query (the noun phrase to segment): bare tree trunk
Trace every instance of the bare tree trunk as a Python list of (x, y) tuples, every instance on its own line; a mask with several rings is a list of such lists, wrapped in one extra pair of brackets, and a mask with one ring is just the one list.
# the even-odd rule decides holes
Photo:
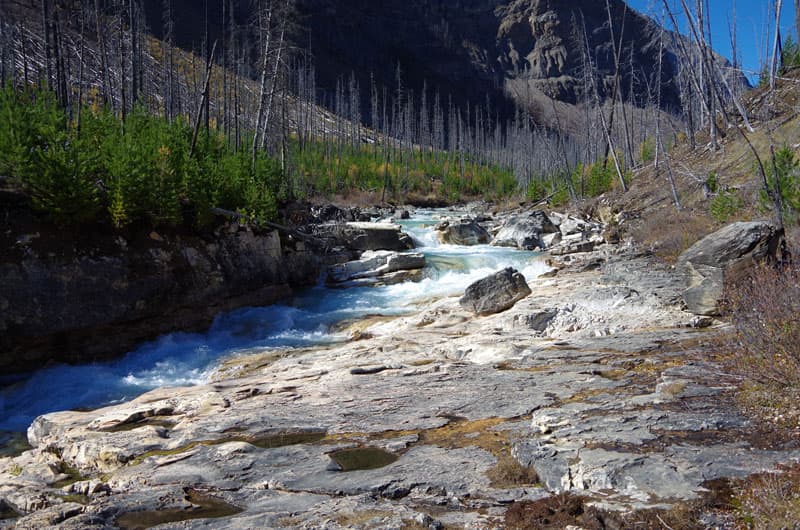
[(774, 90), (776, 77), (778, 75), (779, 61), (780, 33), (780, 17), (782, 9), (782, 0), (776, 0), (775, 17), (775, 30), (774, 41), (772, 49), (772, 53), (770, 73), (770, 88)]
[(121, 109), (122, 123), (123, 131), (127, 111), (126, 88), (126, 81), (125, 70), (126, 66), (123, 19), (122, 13), (121, 9), (125, 6), (120, 6), (121, 8), (119, 13), (118, 26), (119, 57), (120, 79)]
[(194, 126), (189, 155), (191, 157), (194, 153), (199, 133), (203, 112), (204, 105), (209, 96), (209, 86), (213, 64), (213, 59), (217, 44), (216, 40), (213, 45), (206, 64), (206, 72), (203, 91), (200, 102), (197, 109)]
[(278, 83), (281, 63), (285, 40), (285, 32), (287, 23), (288, 13), (284, 13), (282, 19), (277, 51), (277, 56), (275, 61), (271, 78), (270, 88), (264, 116), (264, 134), (262, 138), (262, 147), (266, 146), (268, 127), (270, 122), (276, 90)]
[[(749, 122), (746, 111), (740, 102), (738, 97), (731, 88), (726, 78), (711, 58), (710, 51), (704, 57), (707, 62), (707, 71), (723, 84), (730, 95), (741, 116), (748, 131), (753, 132), (753, 128)], [(696, 41), (702, 39), (698, 33), (702, 33), (702, 28), (698, 29), (693, 20), (685, 0), (681, 0), (682, 5), (687, 18), (690, 30), (695, 36)], [(700, 91), (701, 100), (706, 109), (711, 113), (711, 107), (696, 81), (693, 71), (690, 69), (690, 77), (695, 83), (696, 88)], [(711, 80), (713, 91), (711, 96), (716, 98), (722, 108), (723, 100), (717, 89), (717, 84)], [(678, 26), (672, 14), (668, 11), (673, 25), (677, 31)], [(689, 60), (685, 49), (681, 43), (681, 47), (685, 60)], [(665, 8), (668, 9), (668, 4), (663, 0)], [(726, 114), (725, 116), (726, 121), (729, 121)], [(721, 109), (724, 114), (724, 107)]]
[(82, 2), (80, 6), (81, 22), (80, 29), (79, 62), (78, 89), (78, 95), (76, 117), (76, 129), (79, 135), (80, 134), (81, 128), (81, 114), (82, 110), (83, 88), (84, 66), (85, 62), (84, 58), (85, 50), (85, 14), (84, 5)]
[(269, 63), (269, 57), (271, 41), (271, 22), (273, 13), (271, 5), (266, 14), (266, 35), (264, 44), (258, 107), (253, 140), (251, 158), (251, 164), (253, 168), (255, 167), (256, 157), (259, 141), (261, 129), (261, 123), (263, 119), (265, 102), (267, 75)]
[(106, 45), (105, 34), (102, 25), (102, 19), (100, 7), (100, 0), (95, 0), (95, 18), (97, 39), (100, 49), (100, 56), (102, 75), (101, 73), (103, 83), (102, 92), (102, 97), (104, 105), (109, 105), (111, 101), (110, 77)]
[(795, 16), (795, 22), (796, 30), (798, 37), (799, 42), (800, 40), (800, 0), (794, 0)]
[[(592, 73), (591, 78), (595, 101), (598, 107), (601, 123), (611, 157), (612, 157), (615, 167), (623, 192), (627, 192), (627, 185), (625, 182), (623, 173), (614, 147), (612, 138), (600, 102), (596, 79)], [(590, 68), (593, 68), (589, 54), (590, 47), (589, 46), (588, 36), (586, 32), (585, 21), (583, 19), (583, 32), (585, 51), (589, 59), (588, 63)]]
[(138, 60), (137, 56), (138, 48), (137, 36), (138, 30), (137, 23), (136, 0), (129, 0), (128, 11), (128, 16), (130, 39), (131, 67), (131, 105), (135, 105), (138, 101), (139, 75)]
[(51, 87), (52, 72), (51, 59), (51, 39), (49, 27), (50, 27), (50, 0), (41, 0), (42, 29), (44, 34), (45, 62), (46, 87)]
[[(204, 104), (203, 108), (204, 120), (204, 126), (206, 134), (206, 140), (208, 139), (208, 135), (210, 131), (210, 96), (208, 82), (206, 82), (206, 87), (204, 87)], [(207, 68), (211, 61), (211, 53), (208, 46), (210, 38), (208, 20), (208, 0), (205, 0), (204, 4), (205, 8), (205, 18), (204, 46), (206, 53)]]
[(21, 50), (23, 62), (23, 72), (24, 86), (27, 88), (29, 85), (29, 66), (27, 48), (26, 50), (27, 37), (24, 25), (21, 25), (20, 30), (21, 46)]
[[(613, 20), (609, 0), (606, 0), (606, 8), (608, 20), (611, 44), (615, 67), (614, 86), (612, 91), (610, 112), (607, 120), (609, 137), (613, 130), (615, 117), (616, 105), (620, 83), (620, 68), (622, 45), (624, 33), (624, 22), (625, 18), (623, 15), (623, 21), (620, 33), (619, 45), (615, 37)], [(605, 167), (611, 146), (607, 143), (603, 163)], [(625, 4), (624, 13), (627, 14), (627, 4)]]
[(660, 125), (661, 121), (660, 107), (661, 101), (661, 82), (663, 59), (663, 44), (664, 30), (662, 27), (660, 38), (659, 59), (657, 81), (657, 106), (656, 110), (657, 114), (656, 125), (656, 158), (655, 162), (656, 178), (658, 178), (659, 157), (659, 153), (663, 153), (664, 161), (667, 169), (667, 173), (675, 205), (678, 210), (682, 208), (671, 166), (666, 149), (664, 148)]

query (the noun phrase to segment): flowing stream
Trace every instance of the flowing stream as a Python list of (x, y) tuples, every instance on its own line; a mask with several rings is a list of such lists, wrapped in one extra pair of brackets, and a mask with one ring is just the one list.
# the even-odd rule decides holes
[(414, 252), (424, 252), (427, 262), (424, 279), (390, 286), (335, 289), (321, 285), (302, 291), (282, 305), (241, 309), (219, 315), (208, 331), (200, 334), (174, 333), (144, 344), (137, 349), (114, 361), (71, 366), (58, 364), (14, 379), (0, 377), (0, 447), (10, 433), (25, 431), (36, 416), (58, 410), (88, 409), (130, 400), (147, 391), (158, 387), (203, 384), (222, 359), (269, 348), (299, 347), (330, 344), (347, 340), (347, 335), (334, 332), (337, 323), (370, 315), (399, 315), (414, 312), (425, 300), (461, 294), (469, 284), (502, 268), (512, 266), (519, 270), (530, 280), (547, 269), (536, 253), (484, 245), (467, 247), (439, 244), (433, 228), (440, 217), (447, 215), (459, 216), (458, 212), (429, 210), (418, 211), (414, 219), (399, 222), (418, 244)]

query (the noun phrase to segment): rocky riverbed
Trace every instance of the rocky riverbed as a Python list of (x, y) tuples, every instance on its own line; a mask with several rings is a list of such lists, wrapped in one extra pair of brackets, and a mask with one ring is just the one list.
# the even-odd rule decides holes
[[(800, 445), (791, 438), (778, 444), (737, 411), (733, 400), (737, 383), (715, 359), (710, 341), (725, 325), (709, 317), (697, 317), (683, 310), (683, 280), (672, 270), (629, 245), (592, 245), (593, 251), (554, 258), (555, 269), (544, 277), (527, 279), (533, 293), (498, 315), (476, 316), (452, 296), (431, 301), (411, 316), (368, 318), (348, 325), (352, 340), (335, 346), (253, 353), (221, 365), (208, 385), (152, 391), (122, 405), (86, 412), (58, 412), (38, 418), (27, 432), (32, 449), (16, 457), (0, 458), (0, 513), (18, 518), (0, 520), (0, 527), (37, 528), (142, 528), (159, 524), (163, 528), (232, 528), (502, 528), (508, 507), (569, 491), (604, 509), (622, 511), (665, 506), (700, 496), (713, 479), (743, 477), (800, 458)], [(721, 523), (708, 513), (708, 525)]]

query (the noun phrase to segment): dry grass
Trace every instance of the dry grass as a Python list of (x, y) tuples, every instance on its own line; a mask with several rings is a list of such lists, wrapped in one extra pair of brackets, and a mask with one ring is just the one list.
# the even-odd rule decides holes
[(341, 513), (335, 516), (335, 521), (341, 525), (347, 527), (362, 527), (360, 526), (368, 527), (380, 520), (392, 516), (392, 513), (384, 510), (367, 509), (369, 510), (347, 513)]
[(505, 488), (528, 485), (534, 485), (539, 482), (539, 478), (535, 470), (531, 467), (521, 465), (518, 460), (509, 455), (504, 455), (499, 458), (495, 466), (488, 471), (487, 475), (494, 487)]
[[(733, 491), (727, 481), (718, 480), (705, 483), (707, 491), (699, 500), (678, 504), (667, 510), (645, 510), (629, 512), (604, 511), (587, 504), (587, 499), (568, 493), (556, 495), (538, 501), (514, 503), (507, 511), (505, 521), (505, 528), (512, 530), (558, 530), (571, 526), (590, 530), (623, 529), (643, 529), (703, 530), (709, 527), (700, 521), (704, 514), (713, 513), (718, 514), (728, 522), (733, 523), (734, 516), (731, 512)], [(740, 526), (724, 525), (719, 528), (740, 528)]]
[(758, 266), (749, 277), (734, 286), (729, 286), (727, 296), (731, 318), (735, 331), (728, 345), (735, 354), (734, 368), (749, 382), (761, 386), (779, 389), (800, 389), (800, 264), (796, 264), (782, 270), (767, 264)]
[(800, 519), (800, 468), (796, 467), (785, 470), (783, 473), (769, 473), (757, 476), (745, 482), (744, 486), (737, 491), (738, 517), (745, 527), (754, 530), (774, 530), (796, 528)]
[(498, 418), (490, 418), (472, 421), (453, 421), (440, 428), (420, 432), (420, 441), (425, 444), (436, 445), (443, 448), (452, 449), (471, 447), (478, 447), (487, 451), (499, 459), (507, 454), (508, 440), (508, 433), (504, 431), (497, 431), (492, 428), (510, 420)]
[(635, 227), (631, 234), (636, 241), (653, 250), (656, 255), (668, 262), (674, 262), (681, 253), (697, 241), (714, 230), (715, 226), (714, 221), (703, 212), (695, 212), (687, 210), (678, 211), (672, 208), (662, 208), (644, 218), (639, 225)]

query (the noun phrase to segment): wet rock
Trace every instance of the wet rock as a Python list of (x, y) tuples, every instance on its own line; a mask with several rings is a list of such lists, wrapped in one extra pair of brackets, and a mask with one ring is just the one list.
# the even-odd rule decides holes
[[(377, 283), (385, 275), (402, 271), (416, 271), (425, 267), (425, 258), (423, 254), (414, 253), (410, 254), (403, 254), (387, 251), (367, 251), (362, 255), (361, 259), (331, 266), (328, 271), (327, 281), (331, 284), (339, 284), (356, 280), (364, 280), (360, 284)], [(394, 276), (399, 281), (403, 281), (404, 276)]]
[(346, 224), (344, 233), (347, 247), (358, 251), (379, 250), (402, 251), (414, 248), (414, 244), (410, 236), (402, 232), (399, 225), (388, 223), (376, 223), (352, 222)]
[[(492, 241), (493, 246), (514, 247), (525, 250), (533, 250), (537, 248), (546, 248), (548, 245), (542, 237), (548, 234), (556, 234), (560, 231), (553, 223), (545, 212), (538, 210), (525, 215), (513, 215), (506, 220)], [(553, 244), (556, 236), (552, 236), (549, 240), (549, 245)]]
[(469, 286), (459, 302), (461, 306), (479, 315), (487, 315), (500, 312), (509, 309), (520, 300), (528, 296), (532, 292), (523, 275), (514, 269), (509, 267), (474, 283)]
[(178, 329), (189, 331), (206, 327), (219, 312), (247, 305), (262, 305), (273, 303), (291, 293), (291, 286), (314, 284), (319, 274), (319, 258), (310, 251), (292, 247), (292, 242), (283, 243), (276, 231), (258, 232), (226, 224), (215, 234), (213, 244), (195, 235), (158, 234), (158, 240), (147, 233), (139, 234), (135, 241), (121, 248), (114, 237), (97, 236), (88, 247), (79, 239), (71, 240), (67, 235), (58, 243), (70, 249), (57, 253), (47, 253), (19, 260), (10, 254), (0, 255), (0, 307), (12, 308), (0, 312), (0, 371), (5, 373), (41, 367), (46, 361), (73, 362), (94, 361), (122, 354), (141, 342)]
[(697, 315), (710, 316), (718, 315), (726, 281), (735, 281), (743, 276), (757, 262), (771, 256), (775, 258), (779, 250), (781, 235), (777, 234), (775, 226), (767, 222), (738, 222), (729, 225), (703, 238), (683, 253), (678, 259), (677, 268), (684, 278), (686, 289), (682, 294), (688, 310)]
[(441, 242), (447, 244), (471, 246), (481, 244), (487, 244), (491, 241), (491, 237), (489, 233), (473, 219), (463, 219), (458, 221), (447, 221), (443, 222), (436, 227)]

